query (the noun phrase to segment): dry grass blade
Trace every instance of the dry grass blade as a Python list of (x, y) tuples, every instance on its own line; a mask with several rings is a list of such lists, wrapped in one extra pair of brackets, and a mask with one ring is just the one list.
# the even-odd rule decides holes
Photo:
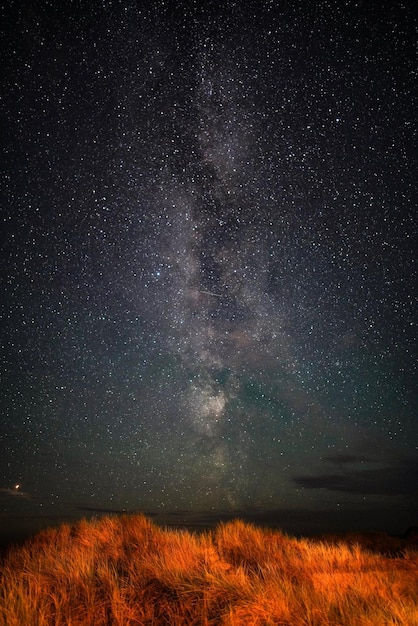
[(289, 537), (278, 531), (262, 529), (238, 520), (218, 526), (213, 532), (198, 534), (159, 528), (142, 514), (83, 521), (72, 527), (68, 525), (42, 532), (21, 547), (12, 549), (4, 559), (0, 571), (0, 626), (18, 626), (32, 624), (39, 626), (161, 626), (333, 626), (418, 626), (418, 552), (411, 548), (394, 557), (367, 550), (352, 542), (311, 541)]

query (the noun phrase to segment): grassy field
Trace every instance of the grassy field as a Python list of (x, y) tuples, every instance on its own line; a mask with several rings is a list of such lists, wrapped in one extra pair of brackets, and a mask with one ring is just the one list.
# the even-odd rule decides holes
[(418, 626), (418, 551), (404, 549), (396, 554), (387, 555), (362, 548), (356, 543), (346, 541), (297, 539), (276, 531), (263, 529), (237, 520), (219, 525), (215, 530), (197, 534), (186, 531), (160, 528), (141, 514), (81, 522), (43, 531), (21, 546), (11, 549), (2, 561), (0, 575), (0, 624), (10, 626), (82, 625), (143, 626), (213, 626), (269, 626), (380, 626), (391, 625)]

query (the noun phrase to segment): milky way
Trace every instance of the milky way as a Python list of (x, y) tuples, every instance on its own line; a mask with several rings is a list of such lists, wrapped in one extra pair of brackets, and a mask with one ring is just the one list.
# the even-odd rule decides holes
[[(378, 526), (383, 516), (391, 530), (415, 517), (418, 450), (416, 387), (416, 200), (414, 11), (411, 4), (318, 2), (174, 3), (95, 2), (61, 9), (45, 1), (2, 6), (2, 207), (2, 394), (0, 488), (3, 527), (14, 516), (73, 516), (87, 510), (191, 511), (195, 514), (268, 514), (268, 521), (308, 528), (308, 519), (317, 514), (316, 527)], [(12, 498), (17, 483), (28, 497)]]

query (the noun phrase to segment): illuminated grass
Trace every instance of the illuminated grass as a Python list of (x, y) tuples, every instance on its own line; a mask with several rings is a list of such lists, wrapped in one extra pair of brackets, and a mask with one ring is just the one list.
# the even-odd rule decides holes
[(218, 626), (380, 626), (391, 625), (418, 626), (418, 552), (410, 551), (394, 558), (367, 551), (355, 544), (295, 539), (280, 532), (262, 529), (238, 520), (220, 525), (213, 531), (201, 534), (159, 528), (143, 515), (136, 515), (81, 522), (74, 526), (67, 525), (41, 532), (23, 546), (12, 549), (4, 559), (0, 574), (0, 625), (111, 626)]

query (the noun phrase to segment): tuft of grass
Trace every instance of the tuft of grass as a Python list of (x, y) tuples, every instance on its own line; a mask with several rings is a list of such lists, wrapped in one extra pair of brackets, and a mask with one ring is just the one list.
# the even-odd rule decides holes
[(73, 526), (67, 524), (41, 532), (22, 546), (11, 549), (3, 560), (0, 569), (0, 626), (38, 625), (43, 626), (309, 626), (418, 626), (418, 551), (410, 549), (392, 556), (369, 550), (352, 541), (323, 541), (293, 538), (278, 531), (263, 529), (239, 520), (221, 524), (213, 531), (200, 534), (158, 527), (142, 514), (89, 521), (84, 520)]

